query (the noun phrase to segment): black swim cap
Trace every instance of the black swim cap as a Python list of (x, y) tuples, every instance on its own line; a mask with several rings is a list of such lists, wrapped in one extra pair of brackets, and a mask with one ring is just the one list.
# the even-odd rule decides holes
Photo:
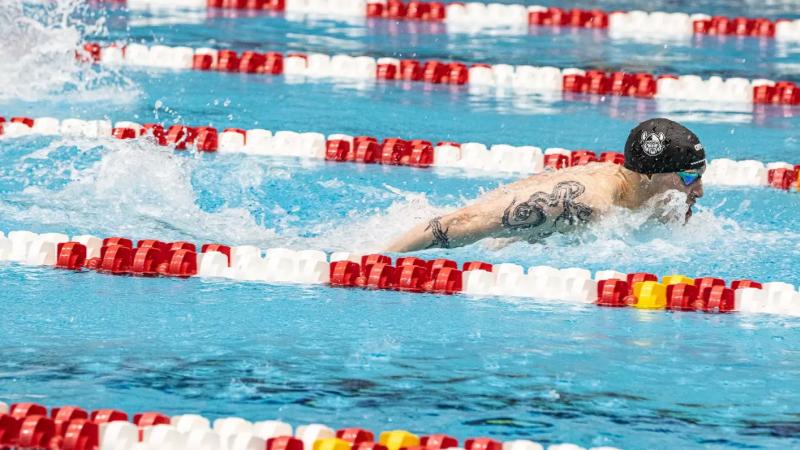
[(631, 131), (626, 143), (624, 151), (624, 166), (630, 170), (644, 174), (667, 173), (683, 171), (702, 168), (705, 164), (705, 154), (704, 149), (697, 136), (687, 128), (674, 121), (662, 118), (654, 118), (641, 123)]

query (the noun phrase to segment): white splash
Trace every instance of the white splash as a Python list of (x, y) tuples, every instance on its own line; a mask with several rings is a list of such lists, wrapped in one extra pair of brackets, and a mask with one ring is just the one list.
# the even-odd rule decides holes
[[(382, 190), (387, 194), (398, 198), (385, 210), (378, 208), (353, 211), (346, 226), (323, 226), (320, 237), (309, 240), (316, 247), (337, 251), (351, 251), (367, 253), (379, 251), (384, 248), (395, 238), (414, 226), (436, 216), (448, 212), (450, 208), (435, 207), (430, 204), (427, 196), (423, 193), (408, 192), (389, 186), (384, 186)], [(370, 196), (377, 197), (378, 192), (372, 192)]]
[(684, 194), (674, 192), (667, 194), (668, 202), (659, 204), (663, 199), (658, 199), (639, 210), (615, 209), (582, 232), (570, 235), (553, 235), (538, 244), (516, 243), (502, 250), (503, 259), (525, 261), (564, 267), (576, 266), (629, 271), (647, 270), (688, 271), (696, 274), (741, 273), (742, 257), (749, 253), (746, 249), (774, 247), (800, 239), (796, 232), (745, 229), (735, 220), (716, 211), (720, 206), (695, 206), (696, 213), (685, 224), (684, 217), (687, 207)]
[[(275, 231), (260, 226), (247, 210), (238, 208), (225, 208), (212, 212), (205, 211), (200, 206), (191, 179), (193, 170), (200, 164), (208, 164), (198, 158), (187, 158), (146, 140), (120, 141), (111, 138), (102, 140), (79, 140), (64, 138), (53, 142), (46, 148), (34, 151), (23, 157), (17, 165), (18, 170), (31, 171), (34, 179), (53, 179), (56, 174), (68, 181), (63, 188), (50, 189), (34, 185), (26, 188), (14, 199), (0, 199), (0, 215), (15, 221), (40, 224), (55, 230), (63, 230), (67, 227), (85, 232), (136, 237), (155, 236), (165, 240), (190, 238), (200, 241), (239, 244), (274, 244)], [(56, 153), (65, 147), (78, 149), (78, 153), (38, 171), (31, 169), (37, 159), (52, 154), (51, 161), (58, 159)]]
[(138, 89), (130, 80), (111, 69), (78, 61), (74, 53), (82, 49), (86, 36), (97, 36), (105, 33), (105, 20), (101, 17), (90, 23), (82, 21), (81, 16), (87, 6), (79, 0), (61, 0), (31, 4), (18, 0), (1, 0), (0, 5), (0, 48), (0, 100), (14, 100), (35, 101), (54, 97), (62, 101), (65, 95), (69, 101), (91, 102), (100, 100), (118, 102), (133, 101), (138, 95)]

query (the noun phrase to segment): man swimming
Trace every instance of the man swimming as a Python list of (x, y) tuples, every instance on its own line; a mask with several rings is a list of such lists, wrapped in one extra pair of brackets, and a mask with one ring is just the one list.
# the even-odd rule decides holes
[(684, 193), (688, 207), (684, 220), (691, 218), (693, 204), (703, 195), (702, 175), (706, 169), (705, 151), (697, 136), (682, 125), (667, 119), (655, 118), (641, 123), (629, 133), (624, 152), (625, 160), (623, 165), (608, 163), (594, 163), (536, 175), (496, 189), (468, 206), (415, 227), (385, 249), (391, 252), (405, 252), (438, 247), (445, 248), (467, 245), (484, 238), (523, 238), (533, 242), (554, 233), (568, 231), (598, 218), (614, 206), (637, 210), (658, 196), (672, 190)]

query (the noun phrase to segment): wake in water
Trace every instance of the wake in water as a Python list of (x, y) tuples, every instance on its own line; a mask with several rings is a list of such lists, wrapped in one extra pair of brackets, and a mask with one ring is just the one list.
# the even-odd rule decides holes
[(102, 100), (119, 102), (130, 101), (137, 97), (138, 89), (129, 79), (106, 67), (96, 66), (78, 61), (75, 56), (75, 51), (81, 51), (86, 36), (99, 36), (105, 34), (105, 21), (102, 17), (92, 21), (80, 19), (86, 16), (87, 6), (81, 0), (59, 0), (31, 4), (18, 0), (1, 0), (0, 5), (0, 42), (4, 43), (0, 48), (0, 101), (14, 100), (35, 101), (56, 97), (60, 99), (65, 95), (70, 102), (82, 102)]

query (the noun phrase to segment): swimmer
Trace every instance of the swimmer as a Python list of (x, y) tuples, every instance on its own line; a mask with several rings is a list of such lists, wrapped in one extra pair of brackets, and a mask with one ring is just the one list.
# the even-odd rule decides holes
[(535, 175), (489, 192), (474, 203), (447, 215), (436, 217), (412, 229), (389, 246), (387, 252), (405, 252), (433, 248), (448, 248), (466, 245), (485, 238), (517, 238), (534, 242), (556, 232), (564, 233), (601, 217), (613, 207), (636, 209), (645, 205), (652, 199), (669, 191), (676, 190), (685, 194), (688, 207), (685, 217), (687, 222), (692, 214), (692, 206), (703, 194), (702, 176), (706, 167), (705, 151), (697, 136), (682, 125), (667, 119), (655, 118), (641, 123), (629, 133), (624, 152), (624, 165), (609, 163), (593, 163)]

